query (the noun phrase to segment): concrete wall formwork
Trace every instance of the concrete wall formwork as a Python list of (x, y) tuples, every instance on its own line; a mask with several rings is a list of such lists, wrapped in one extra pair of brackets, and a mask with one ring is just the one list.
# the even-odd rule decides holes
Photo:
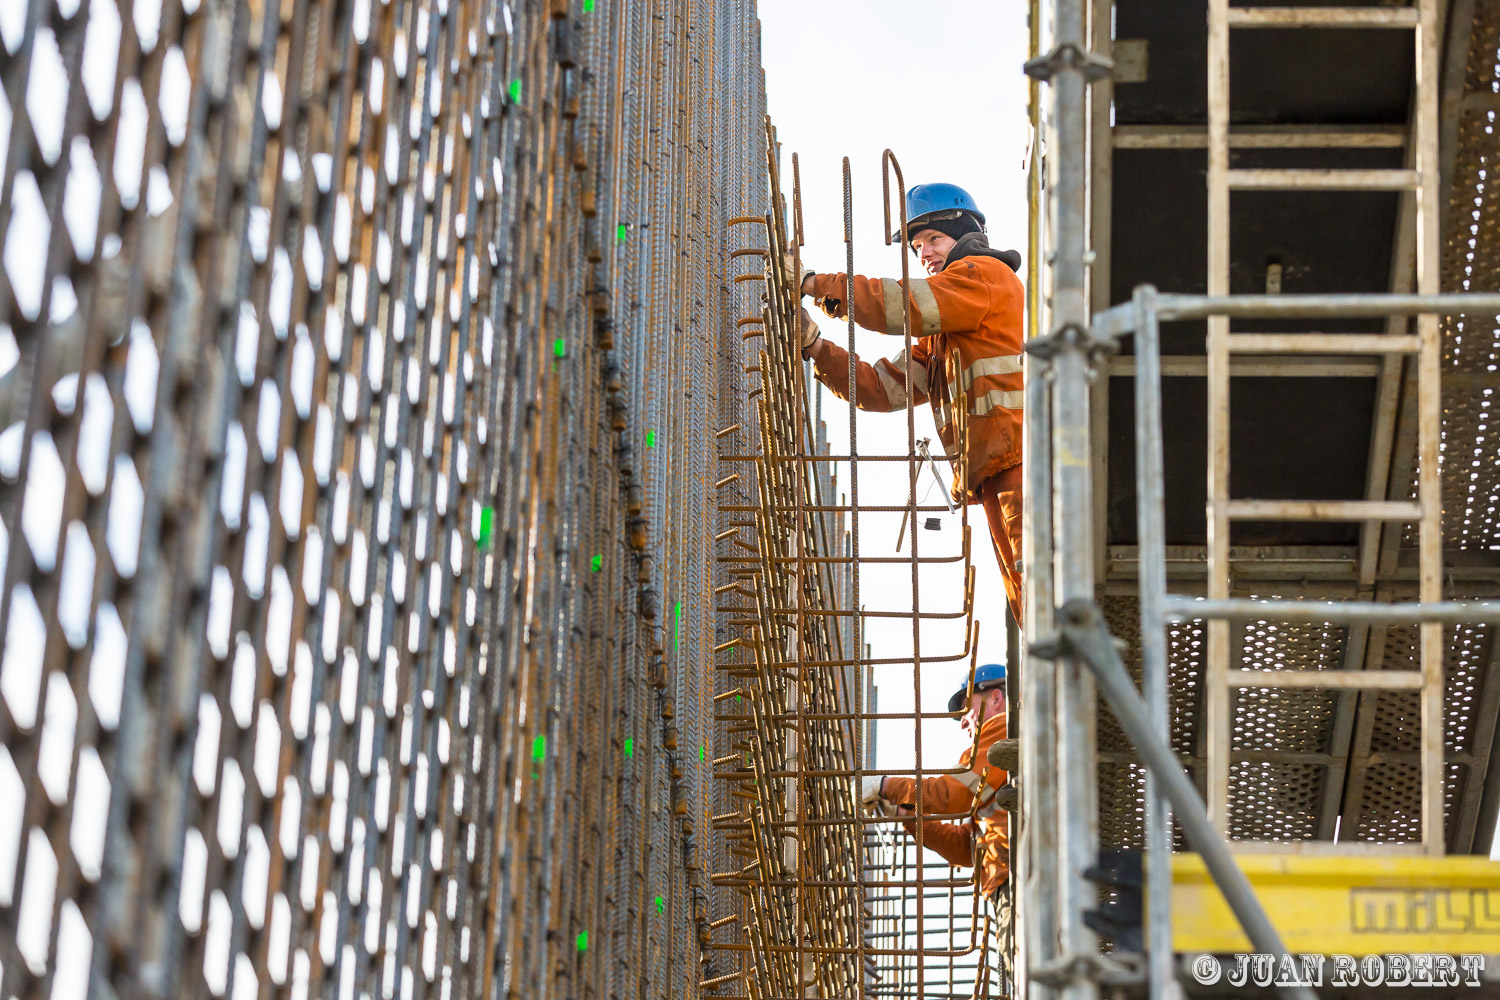
[(8, 997), (682, 997), (725, 970), (707, 961), (710, 849), (691, 834), (708, 828), (716, 582), (716, 429), (745, 421), (746, 346), (734, 318), (759, 312), (759, 287), (730, 281), (731, 252), (765, 237), (726, 220), (768, 212), (759, 34), (751, 0), (61, 0), (31, 0), (1, 13), (0, 351), (15, 359), (0, 382), (0, 637), (0, 993)]

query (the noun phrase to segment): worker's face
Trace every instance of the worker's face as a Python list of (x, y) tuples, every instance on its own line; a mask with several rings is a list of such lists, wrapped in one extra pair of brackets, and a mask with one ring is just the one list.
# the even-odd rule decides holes
[(956, 242), (952, 237), (933, 229), (925, 229), (920, 231), (911, 238), (911, 246), (929, 275), (937, 274), (943, 269), (949, 252)]
[(1004, 695), (1001, 689), (995, 688), (971, 697), (968, 708), (960, 721), (965, 734), (971, 738), (976, 734), (984, 722), (1003, 711)]

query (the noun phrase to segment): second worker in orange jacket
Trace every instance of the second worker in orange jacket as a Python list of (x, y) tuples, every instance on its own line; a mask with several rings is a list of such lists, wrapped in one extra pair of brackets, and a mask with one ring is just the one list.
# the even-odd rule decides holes
[[(979, 894), (990, 908), (1008, 975), (1013, 926), (1009, 888), (1010, 850), (1008, 811), (1015, 803), (1015, 787), (1007, 783), (1007, 772), (988, 763), (988, 748), (1008, 737), (1004, 665), (987, 663), (975, 670), (972, 694), (967, 684), (951, 696), (949, 712), (964, 711), (960, 724), (975, 743), (964, 750), (958, 761), (960, 772), (923, 776), (920, 780), (920, 816), (943, 817), (921, 820), (922, 844), (956, 866), (975, 867)], [(918, 778), (898, 775), (866, 778), (860, 795), (870, 807), (885, 802), (903, 816), (914, 816), (902, 825), (915, 837)]]
[[(983, 234), (983, 217), (965, 191), (947, 183), (914, 186), (907, 195), (910, 242), (930, 277), (909, 279), (912, 350), (872, 365), (856, 357), (854, 403), (861, 409), (886, 412), (930, 402), (941, 441), (949, 454), (966, 460), (954, 463), (953, 498), (960, 503), (980, 503), (984, 507), (1012, 614), (1021, 623), (1021, 538), (1024, 291), (1016, 272), (1021, 260), (1016, 252), (991, 250)], [(853, 276), (852, 304), (845, 304), (849, 281), (844, 273), (791, 275), (830, 317), (845, 318), (851, 306), (855, 322), (877, 333), (903, 336), (903, 298), (900, 280)], [(849, 352), (820, 337), (810, 318), (804, 316), (803, 352), (813, 362), (816, 378), (839, 398), (850, 399)], [(960, 443), (955, 408), (961, 399), (967, 411), (967, 438)]]

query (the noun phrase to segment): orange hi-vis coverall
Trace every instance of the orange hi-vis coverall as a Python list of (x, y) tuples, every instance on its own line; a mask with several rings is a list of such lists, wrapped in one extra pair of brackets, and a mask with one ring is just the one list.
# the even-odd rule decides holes
[[(871, 364), (855, 358), (855, 405), (864, 410), (890, 412), (926, 401), (931, 404), (941, 441), (951, 456), (963, 445), (968, 479), (955, 461), (952, 496), (960, 503), (983, 503), (1013, 616), (1021, 623), (1021, 538), (1024, 291), (1008, 255), (997, 254), (977, 232), (957, 240), (943, 271), (928, 278), (909, 278), (912, 343), (910, 354), (911, 394), (906, 391), (906, 353)], [(902, 292), (899, 280), (853, 277), (853, 313), (856, 323), (877, 333), (903, 336)], [(810, 350), (817, 380), (842, 399), (849, 400), (849, 353), (843, 348), (822, 338)], [(812, 294), (828, 316), (846, 317), (847, 278), (843, 273), (811, 275)], [(967, 440), (960, 444), (952, 411), (961, 394), (968, 408)]]
[[(988, 896), (1009, 878), (1009, 836), (1007, 812), (993, 804), (995, 790), (1007, 781), (1007, 773), (987, 764), (988, 746), (1007, 735), (1007, 715), (1003, 712), (985, 720), (980, 729), (977, 754), (971, 746), (961, 757), (958, 765), (966, 769), (961, 775), (945, 774), (922, 778), (923, 815), (936, 815), (968, 812), (977, 793), (980, 803), (974, 817), (960, 822), (929, 820), (922, 823), (923, 844), (954, 865), (978, 867), (981, 896)], [(883, 781), (885, 799), (911, 809), (915, 806), (916, 778), (891, 775)], [(915, 834), (915, 820), (905, 824), (908, 832)]]

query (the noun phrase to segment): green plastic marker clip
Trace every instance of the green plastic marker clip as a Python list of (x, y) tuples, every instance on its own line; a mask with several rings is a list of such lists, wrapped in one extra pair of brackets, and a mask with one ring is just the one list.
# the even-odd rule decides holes
[(581, 953), (587, 951), (588, 945), (588, 934), (587, 930), (580, 932), (576, 940), (577, 950)]
[(584, 13), (589, 13), (593, 11), (595, 6), (595, 0), (584, 0), (583, 9)]
[(742, 695), (737, 694), (736, 697), (736, 702), (741, 702), (743, 699)]
[(478, 548), (485, 548), (489, 546), (493, 529), (494, 509), (490, 507), (484, 507), (481, 512), (479, 532), (479, 536), (476, 544)]
[(592, 557), (591, 566), (591, 572), (599, 572), (602, 567), (602, 554), (596, 554)]
[(557, 358), (564, 358), (566, 355), (566, 343), (564, 338), (558, 337), (554, 343), (554, 353)]
[(655, 434), (654, 430), (648, 430), (646, 436), (646, 447), (654, 447), (655, 438)]
[(532, 749), (532, 756), (534, 761), (540, 763), (545, 757), (546, 740), (544, 735), (539, 735), (534, 738)]
[(664, 912), (664, 904), (665, 902), (663, 897), (659, 895), (655, 897), (655, 902), (657, 913), (660, 914)]
[(520, 102), (522, 91), (522, 80), (516, 79), (509, 84), (509, 94), (510, 100), (514, 103)]
[(624, 754), (628, 757), (633, 757), (633, 738), (625, 738), (623, 746)]
[(620, 241), (624, 241), (628, 239), (628, 226), (624, 223), (619, 223), (617, 226), (617, 239)]
[(706, 760), (706, 745), (700, 745), (700, 761)]
[(681, 602), (677, 602), (675, 606), (676, 625), (675, 640), (675, 648), (680, 650), (681, 632), (681, 623), (683, 606)]

